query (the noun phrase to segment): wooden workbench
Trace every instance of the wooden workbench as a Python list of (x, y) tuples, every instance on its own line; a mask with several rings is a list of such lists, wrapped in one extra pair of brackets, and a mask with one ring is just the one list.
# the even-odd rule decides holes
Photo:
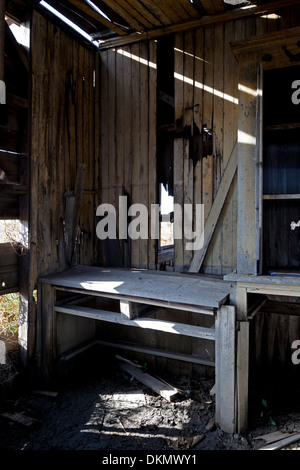
[[(39, 279), (39, 319), (40, 341), (39, 352), (41, 369), (48, 383), (53, 378), (59, 357), (57, 343), (57, 314), (117, 324), (125, 326), (143, 328), (178, 335), (178, 338), (187, 337), (215, 341), (216, 399), (216, 412), (217, 420), (224, 431), (234, 432), (235, 324), (235, 308), (229, 305), (231, 283), (201, 275), (173, 273), (158, 271), (78, 266), (61, 273), (49, 275)], [(167, 321), (157, 318), (150, 318), (154, 308), (161, 310), (167, 308), (199, 314), (199, 320), (204, 315), (212, 316), (214, 320), (214, 327), (210, 328), (171, 321)], [(119, 304), (119, 311), (113, 311), (89, 306), (84, 302), (85, 297), (89, 299), (110, 299)], [(80, 300), (74, 300), (74, 295), (80, 295)], [(191, 362), (196, 362), (195, 357), (190, 357)], [(178, 359), (183, 357), (178, 354)], [(159, 351), (163, 354), (168, 352)]]

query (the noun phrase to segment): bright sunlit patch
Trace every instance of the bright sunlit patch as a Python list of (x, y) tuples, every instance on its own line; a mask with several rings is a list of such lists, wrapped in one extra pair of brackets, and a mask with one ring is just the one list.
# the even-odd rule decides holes
[(137, 392), (125, 393), (116, 393), (113, 395), (113, 399), (114, 407), (117, 408), (124, 410), (125, 409), (135, 409), (146, 404), (145, 397), (144, 393), (140, 391), (135, 391)]
[(152, 62), (142, 58), (138, 56), (128, 52), (122, 49), (117, 49), (117, 52), (122, 55), (126, 57), (136, 61), (142, 64), (150, 67), (155, 69), (157, 68), (156, 64)]
[(244, 132), (240, 130), (238, 130), (238, 142), (241, 143), (251, 145), (256, 145), (256, 137)]
[(86, 0), (86, 1), (91, 7), (93, 9), (98, 13), (104, 18), (111, 22), (111, 19), (96, 5), (90, 0)]
[(98, 42), (93, 40), (93, 38), (87, 33), (82, 29), (74, 23), (43, 0), (40, 0), (40, 5), (47, 9), (49, 11), (56, 16), (62, 21), (65, 23), (89, 41), (96, 46), (98, 46)]
[(277, 14), (273, 13), (271, 14), (261, 15), (261, 18), (264, 18), (273, 20), (281, 18), (281, 16)]
[(165, 188), (163, 184), (160, 185), (161, 191), (161, 213), (164, 214), (168, 214), (174, 210), (174, 200), (173, 196), (170, 196), (168, 192)]
[(216, 96), (221, 98), (234, 104), (238, 104), (239, 103), (238, 99), (232, 96), (208, 86), (204, 84), (194, 80), (175, 72), (173, 77), (184, 82), (185, 83), (192, 85)]
[(255, 89), (255, 90), (241, 84), (238, 84), (238, 89), (243, 92), (255, 97), (257, 96), (257, 89)]
[(28, 48), (30, 47), (30, 29), (23, 25), (18, 25), (14, 23), (10, 24), (10, 29), (18, 43)]
[(118, 293), (118, 292), (117, 288), (121, 286), (123, 283), (122, 281), (89, 281), (85, 282), (81, 282), (80, 285), (85, 289), (94, 289), (108, 293)]
[(203, 62), (209, 63), (209, 62), (193, 54), (182, 50), (177, 48), (174, 48), (174, 51), (194, 58)]
[(254, 4), (252, 5), (247, 5), (240, 8), (244, 10), (252, 9), (257, 7), (258, 6)]

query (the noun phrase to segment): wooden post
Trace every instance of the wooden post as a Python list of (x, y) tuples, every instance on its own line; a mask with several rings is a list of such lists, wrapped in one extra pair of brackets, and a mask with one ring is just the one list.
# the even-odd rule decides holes
[(39, 367), (43, 374), (43, 378), (45, 379), (46, 383), (50, 382), (53, 375), (53, 369), (55, 353), (55, 317), (54, 308), (55, 296), (54, 289), (50, 284), (40, 283), (39, 290), (41, 296), (40, 299), (38, 321), (38, 340), (37, 349), (38, 353)]
[(4, 81), (4, 66), (5, 38), (5, 0), (0, 0), (0, 80)]
[(257, 154), (256, 146), (257, 144), (257, 58), (255, 53), (248, 54), (240, 65), (239, 98), (238, 135), (238, 208), (237, 231), (237, 273), (257, 275), (257, 263), (256, 242), (257, 238), (256, 215), (256, 188)]
[(239, 330), (237, 333), (237, 365), (236, 369), (237, 377), (236, 379), (237, 383), (237, 432), (242, 433), (246, 431), (248, 424), (248, 393), (249, 371), (249, 322), (239, 322)]
[(232, 433), (236, 431), (235, 412), (235, 306), (224, 305), (218, 310), (215, 326), (216, 348), (216, 422), (224, 432)]

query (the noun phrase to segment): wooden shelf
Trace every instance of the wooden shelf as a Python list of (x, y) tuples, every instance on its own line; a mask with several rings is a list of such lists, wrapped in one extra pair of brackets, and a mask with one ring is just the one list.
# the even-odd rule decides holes
[(273, 194), (269, 195), (263, 195), (263, 200), (299, 200), (300, 198), (300, 194)]

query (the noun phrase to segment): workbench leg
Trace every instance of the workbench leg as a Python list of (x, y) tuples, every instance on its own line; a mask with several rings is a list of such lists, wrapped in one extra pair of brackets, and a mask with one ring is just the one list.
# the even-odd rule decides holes
[(242, 286), (237, 283), (237, 319), (238, 323), (237, 340), (237, 360), (236, 375), (237, 373), (236, 381), (237, 385), (236, 390), (236, 412), (237, 432), (241, 433), (246, 431), (248, 424), (248, 399), (249, 365), (249, 323), (247, 320), (248, 307), (247, 290), (245, 286)]
[(41, 282), (39, 292), (39, 322), (38, 320), (39, 325), (38, 330), (39, 334), (38, 349), (38, 355), (40, 370), (42, 371), (43, 379), (49, 384), (53, 376), (53, 368), (55, 357), (55, 318), (54, 314), (55, 292), (52, 286)]
[(245, 321), (243, 322), (239, 322), (239, 327), (237, 333), (237, 376), (236, 380), (237, 384), (237, 429), (238, 433), (242, 433), (246, 431), (248, 424), (248, 399), (249, 377), (249, 322)]
[(218, 310), (215, 325), (216, 369), (216, 422), (224, 432), (234, 433), (236, 429), (235, 416), (235, 310), (235, 306), (224, 305)]

